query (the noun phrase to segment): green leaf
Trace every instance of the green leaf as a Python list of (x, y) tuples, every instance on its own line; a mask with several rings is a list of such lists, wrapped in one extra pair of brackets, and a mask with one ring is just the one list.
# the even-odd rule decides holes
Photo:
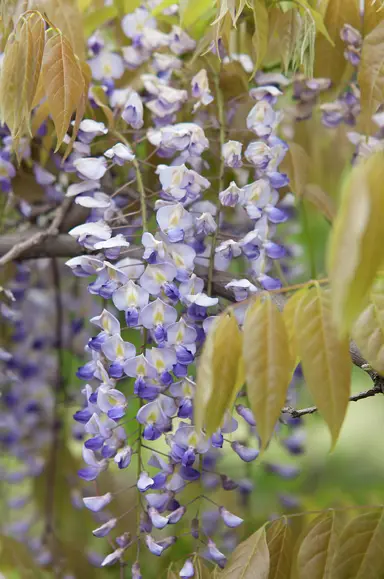
[(319, 31), (328, 41), (333, 47), (335, 44), (333, 40), (330, 36), (324, 22), (323, 16), (316, 10), (305, 0), (296, 0), (305, 11), (309, 12), (316, 26), (317, 31)]
[(377, 579), (382, 576), (382, 572), (384, 568), (384, 525), (383, 508), (378, 508), (358, 516), (348, 523), (341, 535), (340, 540), (340, 544), (333, 560), (331, 568), (330, 579)]
[(268, 579), (286, 579), (289, 575), (291, 565), (292, 547), (292, 541), (291, 532), (286, 517), (274, 521), (267, 526), (266, 533), (266, 539), (269, 551), (270, 559), (270, 567)]
[(268, 47), (269, 31), (269, 18), (265, 0), (253, 0), (254, 29), (255, 28), (252, 38), (252, 43), (255, 53), (255, 64), (253, 74), (259, 70), (266, 55)]
[(321, 289), (317, 283), (314, 288), (310, 289), (300, 302), (298, 314), (296, 316), (297, 323), (296, 338), (306, 384), (318, 408), (330, 430), (332, 438), (332, 448), (335, 444), (347, 409), (350, 393), (351, 360), (349, 353), (349, 339), (340, 340), (332, 320), (330, 291)]
[(186, 29), (190, 32), (190, 29), (195, 23), (211, 14), (214, 7), (214, 4), (212, 0), (195, 0), (187, 3), (187, 5), (183, 12), (181, 16), (181, 21), (180, 26)]
[(335, 512), (331, 510), (320, 515), (311, 522), (300, 545), (297, 556), (297, 579), (330, 579), (330, 567), (336, 550), (338, 537), (336, 525), (336, 519)]
[(370, 302), (357, 319), (353, 327), (352, 336), (356, 343), (361, 353), (373, 369), (384, 376), (384, 295), (383, 291), (375, 290), (370, 294)]
[(116, 5), (112, 4), (114, 5), (106, 6), (97, 10), (92, 10), (85, 16), (84, 23), (85, 34), (89, 37), (95, 30), (103, 26), (107, 22), (117, 17), (118, 15), (118, 11)]
[(163, 0), (163, 1), (153, 8), (151, 13), (153, 17), (154, 16), (157, 16), (162, 13), (165, 9), (169, 8), (171, 5), (175, 4), (175, 0)]
[(379, 152), (358, 164), (352, 170), (344, 186), (342, 193), (341, 205), (335, 220), (328, 255), (329, 272), (332, 290), (332, 303), (333, 315), (340, 333), (343, 337), (348, 334), (354, 321), (365, 305), (364, 301), (368, 294), (374, 280), (377, 271), (383, 262), (384, 232), (384, 197), (382, 193), (382, 185), (384, 181), (384, 152)]
[[(240, 331), (234, 314), (228, 310), (217, 319), (206, 340), (198, 366), (195, 401), (195, 422), (198, 431), (205, 427), (208, 436), (212, 435), (222, 423), (226, 411), (234, 398), (235, 391), (238, 386), (239, 364), (242, 351), (242, 335)], [(228, 347), (228, 339), (230, 335), (231, 347)]]
[(268, 443), (273, 432), (278, 418), (286, 399), (286, 395), (293, 371), (293, 362), (290, 355), (288, 337), (283, 317), (269, 295), (265, 295), (260, 298), (248, 309), (244, 324), (243, 353), (247, 386), (248, 398), (257, 423), (257, 428), (261, 441), (261, 447), (264, 449)]
[(8, 572), (15, 571), (17, 572), (17, 577), (28, 579), (39, 579), (43, 576), (41, 570), (35, 562), (28, 548), (22, 543), (11, 537), (4, 535), (0, 535), (0, 570), (6, 572), (9, 577)]
[[(116, 8), (118, 14), (122, 19), (126, 13), (131, 12), (140, 5), (138, 4), (130, 10), (129, 11), (129, 6), (126, 0), (113, 0), (113, 4)], [(135, 4), (135, 0), (131, 0), (130, 3)]]
[(361, 108), (366, 127), (368, 133), (374, 126), (371, 120), (372, 115), (377, 112), (378, 108), (384, 102), (384, 21), (382, 21), (364, 38), (361, 56), (361, 61), (359, 66), (358, 81), (361, 92)]
[(57, 136), (57, 151), (64, 138), (73, 114), (79, 106), (83, 94), (84, 84), (82, 72), (69, 41), (59, 30), (54, 30), (46, 43), (43, 60), (42, 72), (45, 92), (50, 112), (54, 122)]
[(241, 543), (237, 547), (231, 556), (224, 570), (219, 577), (222, 579), (268, 579), (270, 564), (270, 557), (266, 537), (265, 527), (263, 526), (246, 540)]

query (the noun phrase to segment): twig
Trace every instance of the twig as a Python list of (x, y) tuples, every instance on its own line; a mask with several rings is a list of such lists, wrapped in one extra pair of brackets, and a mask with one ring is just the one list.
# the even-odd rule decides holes
[(0, 259), (0, 266), (4, 266), (11, 261), (16, 259), (27, 250), (43, 242), (49, 237), (54, 237), (58, 235), (60, 226), (72, 202), (73, 201), (67, 197), (57, 209), (53, 220), (49, 227), (45, 230), (38, 231), (33, 235), (17, 243), (5, 254)]
[[(352, 403), (366, 398), (372, 397), (378, 394), (383, 394), (384, 379), (381, 385), (381, 379), (377, 379), (378, 383), (372, 388), (368, 390), (359, 393), (350, 397), (349, 399)], [(294, 418), (300, 418), (300, 417), (318, 412), (318, 408), (315, 406), (313, 406), (301, 409), (295, 409), (289, 406), (282, 408), (281, 412), (290, 415)]]

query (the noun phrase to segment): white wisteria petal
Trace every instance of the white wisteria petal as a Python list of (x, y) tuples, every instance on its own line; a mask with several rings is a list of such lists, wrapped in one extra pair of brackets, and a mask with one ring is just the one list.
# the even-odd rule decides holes
[(86, 180), (81, 182), (72, 184), (68, 187), (66, 194), (67, 197), (73, 197), (82, 193), (92, 191), (95, 189), (100, 189), (101, 185), (99, 181), (91, 180)]
[(77, 171), (87, 179), (96, 180), (101, 179), (105, 174), (107, 170), (107, 164), (106, 160), (102, 157), (89, 157), (87, 158), (82, 158), (76, 159), (73, 163)]

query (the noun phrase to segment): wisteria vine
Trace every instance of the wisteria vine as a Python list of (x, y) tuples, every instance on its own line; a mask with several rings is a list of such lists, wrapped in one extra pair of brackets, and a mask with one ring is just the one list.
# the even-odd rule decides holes
[[(88, 484), (84, 497), (73, 480), (73, 502), (78, 509), (85, 505), (95, 516), (94, 537), (108, 539), (111, 551), (104, 557), (93, 556), (97, 565), (126, 565), (125, 554), (132, 551), (132, 578), (140, 579), (143, 548), (160, 557), (181, 536), (190, 536), (195, 547), (183, 563), (179, 577), (194, 578), (197, 553), (222, 568), (239, 537), (235, 530), (244, 520), (208, 496), (213, 489), (238, 492), (239, 504), (247, 504), (254, 485), (247, 467), (259, 457), (257, 427), (244, 391), (239, 391), (233, 415), (228, 413), (221, 427), (209, 438), (194, 428), (195, 371), (205, 336), (222, 307), (212, 288), (217, 274), (224, 271), (234, 273), (225, 290), (232, 293), (237, 320), (241, 326), (251, 296), (262, 290), (278, 290), (291, 276), (290, 258), (297, 248), (283, 240), (293, 209), (288, 175), (280, 168), (288, 152), (295, 122), (310, 118), (320, 93), (331, 88), (329, 79), (307, 79), (298, 74), (291, 82), (281, 74), (258, 72), (244, 101), (254, 101), (247, 113), (244, 130), (231, 127), (240, 99), (224, 103), (220, 72), (233, 58), (213, 43), (205, 57), (206, 67), (196, 70), (189, 59), (197, 43), (184, 31), (174, 25), (169, 33), (161, 32), (148, 6), (141, 6), (121, 20), (122, 29), (130, 44), (122, 48), (122, 54), (111, 48), (100, 30), (87, 41), (93, 80), (89, 95), (94, 114), (83, 120), (71, 154), (64, 162), (61, 154), (49, 152), (58, 172), (56, 176), (35, 160), (26, 140), (19, 144), (22, 159), (29, 163), (50, 207), (70, 198), (82, 218), (69, 232), (82, 248), (84, 254), (67, 260), (65, 268), (54, 260), (17, 265), (0, 311), (11, 337), (12, 348), (0, 351), (4, 368), (1, 377), (7, 391), (2, 400), (1, 443), (17, 461), (4, 466), (4, 480), (10, 485), (41, 474), (45, 466), (52, 468), (61, 424), (56, 404), (68, 402), (62, 386), (63, 348), (87, 342), (88, 322), (99, 330), (85, 345), (86, 361), (76, 372), (83, 382), (81, 407), (74, 413), (73, 438), (82, 442), (83, 466), (77, 475)], [(38, 519), (29, 504), (30, 494), (9, 493), (8, 506), (24, 515), (4, 526), (9, 533), (26, 541), (41, 566), (52, 562), (52, 544), (46, 541), (52, 530), (51, 493), (47, 490), (45, 526), (33, 535), (28, 534)], [(98, 493), (99, 481), (107, 470), (132, 472), (121, 481), (134, 481), (135, 496), (132, 508), (118, 517), (109, 515), (108, 506), (114, 501), (114, 490)], [(331, 129), (342, 123), (353, 125), (359, 112), (359, 91), (354, 78), (347, 89), (335, 102), (321, 105), (323, 124)], [(4, 129), (0, 159), (0, 184), (6, 204), (14, 204), (22, 216), (30, 218), (30, 204), (13, 196), (12, 181), (16, 174), (8, 132)], [(292, 456), (303, 453), (305, 443), (300, 420), (283, 414), (276, 428), (281, 443)], [(360, 59), (361, 35), (347, 24), (342, 30), (346, 59), (356, 68)], [(246, 466), (236, 481), (221, 471), (222, 446), (227, 445)], [(356, 132), (348, 135), (358, 149), (382, 147), (383, 114), (374, 116), (381, 131), (367, 141)], [(297, 465), (262, 462), (265, 469), (286, 479), (298, 476)], [(140, 88), (116, 88), (126, 70), (139, 70)], [(92, 90), (100, 85), (113, 114), (107, 125), (100, 120), (103, 108)], [(116, 532), (127, 515), (135, 517), (135, 534)], [(76, 300), (68, 299), (58, 283), (76, 284)], [(288, 508), (297, 506), (296, 497), (281, 493), (281, 503)], [(42, 143), (48, 131), (44, 121), (35, 137)], [(290, 87), (292, 99), (289, 107), (278, 106)], [(294, 400), (300, 368), (291, 382), (290, 397)], [(192, 500), (183, 500), (186, 487), (195, 489)], [(78, 279), (68, 281), (68, 267)], [(86, 288), (80, 278), (93, 278)], [(231, 141), (232, 131), (241, 138)], [(124, 426), (135, 423), (132, 431)]]

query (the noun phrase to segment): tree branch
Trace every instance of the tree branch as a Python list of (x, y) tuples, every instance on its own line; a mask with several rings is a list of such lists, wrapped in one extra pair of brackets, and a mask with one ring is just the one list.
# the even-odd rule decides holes
[[(12, 234), (0, 236), (0, 257), (0, 265), (4, 264), (4, 258), (12, 253), (11, 259), (25, 260), (38, 258), (57, 257), (68, 258), (87, 254), (85, 250), (68, 234), (63, 233), (57, 234), (53, 237), (52, 230), (58, 230), (57, 215), (49, 228), (45, 231), (29, 232), (25, 234), (25, 239), (20, 242), (20, 234)], [(235, 276), (227, 272), (215, 270), (212, 285), (213, 294), (234, 303), (234, 294), (225, 287)], [(384, 378), (377, 375), (374, 371), (370, 370), (368, 362), (364, 359), (355, 343), (351, 341), (350, 348), (350, 353), (354, 365), (365, 370), (379, 389), (376, 393), (379, 393), (384, 386)], [(208, 267), (196, 263), (195, 273), (204, 280), (206, 287), (208, 282)], [(286, 294), (270, 292), (272, 297), (281, 311), (287, 299)], [(143, 251), (140, 247), (131, 245), (129, 251), (132, 258), (141, 259)], [(308, 414), (316, 412), (318, 408), (313, 407), (302, 414)], [(14, 246), (18, 247), (17, 252), (13, 251)], [(5, 264), (9, 261), (8, 256)]]
[(11, 261), (17, 259), (30, 249), (40, 245), (50, 237), (54, 237), (58, 235), (60, 226), (73, 200), (67, 197), (60, 206), (56, 209), (55, 216), (48, 228), (44, 230), (39, 230), (32, 235), (28, 234), (26, 238), (18, 241), (5, 252), (0, 259), (0, 267), (5, 265)]

